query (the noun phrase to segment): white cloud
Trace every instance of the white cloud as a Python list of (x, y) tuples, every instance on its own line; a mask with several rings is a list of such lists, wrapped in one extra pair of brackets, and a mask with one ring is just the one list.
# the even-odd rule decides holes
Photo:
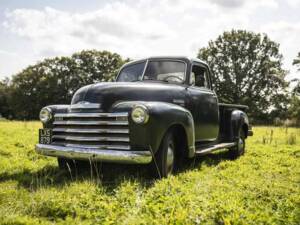
[[(198, 49), (206, 45), (209, 40), (215, 38), (225, 30), (236, 28), (246, 29), (261, 32), (268, 32), (282, 43), (283, 48), (287, 48), (291, 45), (284, 40), (287, 35), (290, 43), (297, 41), (295, 37), (299, 34), (297, 30), (299, 25), (283, 21), (280, 29), (276, 27), (276, 21), (262, 21), (256, 18), (258, 10), (262, 10), (275, 14), (279, 11), (278, 0), (263, 0), (259, 1), (241, 0), (204, 0), (200, 2), (195, 0), (163, 0), (159, 1), (143, 0), (136, 1), (130, 0), (109, 2), (102, 7), (88, 12), (76, 13), (54, 9), (49, 7), (40, 10), (34, 9), (16, 9), (7, 12), (2, 28), (7, 32), (21, 39), (26, 40), (32, 51), (27, 53), (26, 58), (33, 61), (39, 58), (61, 55), (68, 55), (76, 51), (93, 48), (101, 50), (105, 49), (117, 52), (127, 57), (137, 58), (152, 55), (178, 54), (195, 56)], [(288, 32), (279, 33), (283, 30), (289, 29), (289, 26), (294, 27)], [(15, 54), (23, 54), (21, 50)], [(293, 3), (298, 0), (288, 0)], [(288, 49), (282, 49), (288, 54)]]
[(296, 68), (292, 67), (292, 63), (293, 59), (297, 56), (298, 52), (300, 52), (300, 40), (299, 42), (300, 34), (300, 21), (296, 23), (290, 23), (283, 21), (279, 21), (277, 22), (270, 23), (261, 27), (261, 32), (264, 32), (268, 34), (272, 40), (274, 40), (279, 43), (280, 43), (280, 49), (284, 56), (284, 60), (286, 67), (290, 69), (290, 73), (288, 77), (290, 79), (296, 78), (296, 77), (300, 78), (300, 74), (296, 71)]
[[(248, 8), (264, 7), (269, 7), (276, 8), (278, 7), (278, 3), (274, 0), (261, 0), (257, 1), (241, 0), (212, 0), (212, 2), (217, 4), (218, 5), (227, 8), (237, 8), (239, 9), (246, 5)], [(289, 0), (292, 1), (298, 1), (296, 0)]]
[(290, 5), (292, 7), (296, 7), (300, 5), (300, 0), (286, 0), (289, 6)]

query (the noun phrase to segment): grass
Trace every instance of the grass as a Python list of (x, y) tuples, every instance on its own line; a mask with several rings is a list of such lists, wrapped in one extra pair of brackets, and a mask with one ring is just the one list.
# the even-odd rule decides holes
[(226, 151), (221, 151), (196, 160), (193, 165), (174, 176), (158, 181), (148, 180), (140, 171), (140, 167), (126, 166), (104, 166), (101, 174), (90, 173), (90, 170), (70, 176), (69, 172), (63, 172), (58, 170), (55, 158), (45, 157), (37, 155), (34, 150), (34, 146), (37, 141), (37, 131), (40, 126), (39, 122), (17, 122), (1, 121), (0, 126), (0, 224), (71, 224), (224, 224), (300, 224), (300, 129), (292, 128), (254, 127), (254, 136), (247, 140), (247, 154), (235, 161), (230, 160)]

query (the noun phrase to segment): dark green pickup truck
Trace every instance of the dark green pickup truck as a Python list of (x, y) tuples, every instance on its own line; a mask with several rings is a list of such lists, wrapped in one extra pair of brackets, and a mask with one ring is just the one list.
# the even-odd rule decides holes
[(44, 127), (40, 131), (39, 142), (36, 146), (36, 151), (40, 154), (57, 157), (60, 167), (64, 167), (67, 163), (85, 160), (119, 163), (140, 164), (154, 164), (160, 176), (165, 177), (172, 173), (181, 159), (190, 158), (201, 155), (223, 148), (228, 148), (232, 157), (237, 157), (245, 153), (245, 139), (253, 134), (245, 111), (248, 106), (218, 103), (217, 95), (212, 88), (211, 72), (207, 64), (198, 59), (191, 59), (184, 57), (152, 57), (125, 64), (120, 70), (115, 82), (107, 82), (92, 84), (81, 88), (74, 95), (70, 105), (52, 105), (43, 108), (39, 114)]

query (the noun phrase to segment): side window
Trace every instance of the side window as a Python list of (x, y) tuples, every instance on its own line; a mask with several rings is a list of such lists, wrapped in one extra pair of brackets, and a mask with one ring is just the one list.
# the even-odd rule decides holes
[(197, 65), (193, 65), (192, 68), (190, 83), (191, 85), (199, 87), (205, 87), (209, 89), (210, 87), (209, 88), (208, 76), (208, 72), (206, 68)]

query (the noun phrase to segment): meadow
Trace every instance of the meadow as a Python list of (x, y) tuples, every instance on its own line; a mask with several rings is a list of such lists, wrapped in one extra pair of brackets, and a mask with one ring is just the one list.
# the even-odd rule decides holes
[(145, 175), (145, 167), (104, 165), (98, 173), (88, 169), (74, 174), (58, 170), (56, 159), (37, 155), (34, 150), (34, 146), (38, 138), (38, 128), (42, 125), (38, 122), (20, 122), (0, 121), (0, 224), (152, 224), (300, 224), (300, 128), (270, 127), (254, 127), (254, 136), (247, 139), (246, 154), (237, 160), (230, 160), (226, 151), (220, 151), (195, 160), (188, 166), (175, 175), (163, 180), (152, 180)]

